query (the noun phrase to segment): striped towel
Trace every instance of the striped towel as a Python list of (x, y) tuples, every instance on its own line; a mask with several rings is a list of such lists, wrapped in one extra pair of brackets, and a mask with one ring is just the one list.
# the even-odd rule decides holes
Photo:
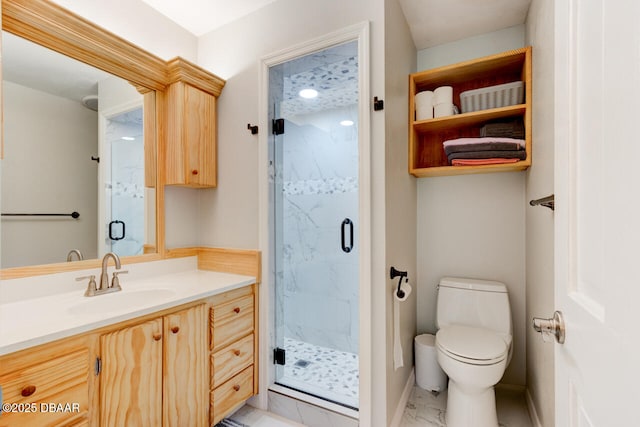
[(225, 418), (213, 427), (251, 427), (247, 425), (233, 420)]

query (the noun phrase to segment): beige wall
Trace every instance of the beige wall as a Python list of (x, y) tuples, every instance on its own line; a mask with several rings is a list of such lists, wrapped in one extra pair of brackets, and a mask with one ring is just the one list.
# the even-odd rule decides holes
[(385, 127), (386, 146), (385, 161), (386, 261), (383, 266), (385, 271), (375, 273), (386, 277), (385, 305), (386, 309), (387, 425), (390, 425), (397, 410), (402, 393), (413, 368), (413, 341), (416, 331), (416, 292), (412, 293), (409, 299), (401, 303), (400, 330), (404, 367), (394, 370), (393, 345), (393, 290), (397, 285), (397, 280), (390, 280), (388, 274), (391, 266), (408, 271), (411, 285), (415, 287), (416, 275), (416, 179), (408, 173), (408, 75), (416, 70), (416, 50), (402, 11), (397, 0), (385, 0)]
[(14, 218), (6, 217), (2, 219), (2, 268), (31, 265), (65, 262), (67, 254), (71, 249), (79, 249), (86, 258), (97, 258), (97, 209), (98, 165), (90, 159), (98, 154), (98, 118), (97, 113), (74, 101), (10, 82), (3, 81), (5, 156), (2, 162), (2, 212), (51, 213), (70, 213), (74, 211), (80, 212), (80, 218), (76, 220), (69, 218)]
[[(514, 354), (502, 380), (506, 384), (525, 385), (525, 355), (525, 291), (525, 172), (512, 172), (480, 175), (428, 178), (418, 180), (417, 241), (418, 273), (417, 325), (418, 333), (435, 333), (436, 287), (440, 278), (447, 275), (469, 277), (501, 281), (508, 286), (514, 333)], [(524, 47), (524, 25), (510, 28), (420, 51), (418, 55), (418, 70), (426, 69), (514, 49)]]
[[(527, 200), (540, 198), (552, 194), (554, 190), (554, 14), (554, 0), (533, 0), (528, 14), (526, 30), (527, 43), (533, 45), (533, 133), (534, 137), (532, 165), (526, 175)], [(532, 317), (550, 317), (554, 310), (554, 213), (547, 208), (526, 206), (527, 297), (526, 316), (529, 322)], [(527, 327), (527, 387), (541, 423), (545, 427), (552, 427), (554, 423), (554, 343), (543, 343), (541, 338), (531, 327)]]

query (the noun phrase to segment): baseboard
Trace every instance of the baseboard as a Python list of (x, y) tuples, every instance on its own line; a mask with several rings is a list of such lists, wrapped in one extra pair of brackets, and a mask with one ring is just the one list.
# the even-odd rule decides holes
[(415, 369), (412, 369), (404, 389), (390, 425), (390, 427), (399, 427), (402, 419), (403, 414), (415, 383)]
[(528, 388), (527, 390), (526, 388), (525, 395), (527, 406), (532, 423), (534, 427), (542, 427), (542, 425), (536, 409), (531, 396), (531, 395)]

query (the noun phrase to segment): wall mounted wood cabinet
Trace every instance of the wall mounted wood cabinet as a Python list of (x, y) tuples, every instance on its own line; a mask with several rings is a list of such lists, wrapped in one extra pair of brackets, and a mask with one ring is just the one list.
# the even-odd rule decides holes
[(167, 135), (165, 184), (202, 188), (217, 187), (217, 124), (216, 101), (225, 83), (222, 79), (180, 58), (176, 58), (168, 62), (169, 84), (166, 93)]
[[(417, 177), (423, 177), (524, 170), (531, 166), (531, 155), (532, 133), (531, 129), (532, 81), (531, 46), (486, 57), (415, 73), (409, 76), (409, 172)], [(516, 163), (478, 166), (450, 166), (442, 144), (447, 140), (465, 137), (479, 137), (481, 127), (493, 119), (523, 119), (526, 144), (526, 159)], [(427, 90), (431, 91), (441, 86), (452, 86), (454, 104), (459, 105), (460, 92), (513, 82), (521, 80), (524, 84), (524, 102), (520, 104), (416, 121), (415, 94)]]

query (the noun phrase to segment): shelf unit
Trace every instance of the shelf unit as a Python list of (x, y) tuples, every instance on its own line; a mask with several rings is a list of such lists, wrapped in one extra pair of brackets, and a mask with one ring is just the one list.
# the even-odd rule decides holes
[[(531, 164), (531, 119), (532, 83), (531, 46), (481, 58), (411, 74), (409, 78), (409, 173), (417, 177), (425, 177), (526, 170)], [(463, 137), (479, 137), (481, 127), (489, 121), (509, 118), (522, 118), (524, 123), (527, 156), (525, 160), (508, 164), (472, 166), (449, 166), (442, 144), (444, 141)], [(415, 120), (415, 94), (421, 91), (433, 90), (440, 86), (453, 86), (453, 103), (460, 107), (460, 93), (469, 90), (512, 82), (523, 81), (525, 88), (525, 100), (522, 104), (418, 121)]]

